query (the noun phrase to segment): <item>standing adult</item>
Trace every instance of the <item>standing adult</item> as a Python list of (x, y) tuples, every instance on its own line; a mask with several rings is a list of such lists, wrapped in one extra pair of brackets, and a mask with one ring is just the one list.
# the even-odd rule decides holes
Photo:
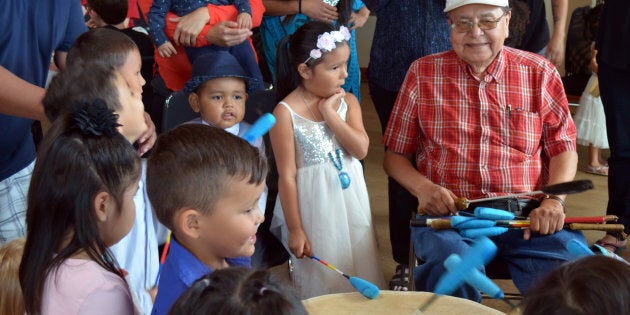
[(596, 42), (599, 80), (601, 97), (606, 117), (606, 125), (610, 149), (608, 187), (609, 200), (607, 210), (607, 214), (617, 215), (625, 228), (625, 232), (617, 234), (608, 234), (598, 242), (612, 252), (627, 245), (626, 235), (630, 232), (630, 175), (630, 119), (630, 44), (628, 40), (630, 36), (630, 2), (623, 0), (607, 0), (604, 5), (599, 24), (599, 34)]
[(565, 53), (566, 26), (568, 7), (568, 0), (551, 0), (552, 8), (553, 28), (551, 34), (546, 17), (546, 12), (545, 1), (541, 0), (516, 0), (526, 3), (530, 11), (529, 23), (528, 23), (520, 45), (519, 44), (516, 48), (540, 54), (544, 56), (553, 63), (556, 67), (560, 67), (564, 61)]
[(83, 32), (87, 30), (83, 18), (80, 1), (54, 0), (45, 1), (27, 0), (5, 0), (0, 15), (0, 27), (3, 31), (0, 36), (0, 93), (0, 241), (5, 242), (25, 235), (26, 198), (36, 155), (35, 146), (31, 132), (31, 126), (35, 120), (46, 121), (42, 102), (45, 92), (44, 88), (53, 52), (56, 65), (62, 70), (65, 66), (65, 56), (73, 41)]
[[(367, 75), (369, 83), (370, 94), (379, 118), (383, 133), (387, 124), (399, 90), (411, 63), (421, 57), (450, 49), (448, 22), (442, 18), (445, 0), (430, 0), (426, 1), (408, 0), (395, 1), (389, 0), (363, 0), (369, 9), (377, 16)], [(389, 210), (389, 228), (393, 259), (398, 265), (389, 286), (390, 290), (407, 290), (407, 281), (410, 238), (409, 221), (417, 206), (417, 199), (393, 179), (388, 177)]]
[(342, 87), (345, 91), (351, 93), (361, 100), (360, 86), (361, 76), (358, 59), (355, 29), (362, 27), (367, 20), (370, 12), (362, 0), (263, 0), (266, 10), (260, 30), (264, 53), (268, 68), (275, 82), (276, 62), (276, 49), (281, 39), (294, 33), (300, 27), (310, 20), (319, 20), (330, 23), (347, 26), (351, 32), (351, 37), (348, 43), (350, 50), (350, 55), (347, 65), (348, 76)]
[[(558, 72), (549, 61), (538, 55), (504, 46), (511, 16), (507, 0), (447, 0), (445, 10), (450, 25), (450, 36), (453, 50), (420, 58), (411, 65), (394, 107), (383, 141), (387, 147), (384, 163), (385, 171), (413, 194), (426, 214), (423, 218), (456, 214), (455, 198), (461, 196), (473, 199), (536, 191), (544, 186), (573, 180), (577, 169), (576, 130), (571, 118), (564, 89)], [(466, 211), (470, 213), (477, 206), (502, 209), (530, 218), (531, 226), (526, 230), (511, 230), (491, 238), (498, 247), (497, 255), (507, 262), (510, 273), (517, 288), (524, 294), (533, 281), (573, 257), (563, 246), (571, 239), (586, 240), (580, 232), (564, 230), (564, 196), (545, 195), (534, 198), (505, 198), (498, 201), (472, 204)], [(423, 291), (433, 291), (444, 270), (443, 261), (453, 253), (461, 255), (469, 249), (472, 240), (453, 230), (434, 230), (428, 227), (413, 227), (412, 236), (417, 256), (425, 262), (414, 271), (416, 287)], [(478, 290), (465, 284), (454, 295), (479, 301), (481, 296)]]

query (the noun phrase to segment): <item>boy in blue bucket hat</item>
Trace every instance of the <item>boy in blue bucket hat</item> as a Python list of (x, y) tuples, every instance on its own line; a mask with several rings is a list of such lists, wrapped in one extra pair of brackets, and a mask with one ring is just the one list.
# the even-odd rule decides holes
[[(188, 97), (189, 103), (194, 112), (199, 113), (201, 116), (186, 123), (203, 124), (221, 128), (237, 136), (244, 135), (251, 125), (243, 120), (245, 115), (245, 106), (248, 96), (248, 92), (254, 91), (261, 82), (257, 79), (250, 76), (235, 57), (227, 51), (218, 51), (199, 56), (192, 65), (192, 78), (185, 84), (184, 92)], [(266, 186), (258, 203), (260, 210), (264, 215), (268, 191)], [(257, 148), (262, 156), (266, 156), (263, 138), (258, 138), (252, 145)]]

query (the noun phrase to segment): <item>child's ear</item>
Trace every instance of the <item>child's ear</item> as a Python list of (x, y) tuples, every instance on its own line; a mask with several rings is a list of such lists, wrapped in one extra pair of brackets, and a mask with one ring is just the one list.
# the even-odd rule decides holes
[(181, 211), (179, 215), (177, 216), (175, 224), (179, 231), (180, 231), (188, 237), (195, 239), (199, 237), (200, 233), (200, 226), (199, 222), (200, 220), (201, 214), (198, 210), (189, 208)]
[(96, 196), (94, 200), (94, 205), (95, 213), (96, 217), (99, 222), (105, 222), (107, 219), (110, 212), (111, 208), (115, 206), (115, 202), (113, 202), (113, 199), (107, 192), (101, 191)]
[(191, 107), (194, 112), (199, 113), (200, 111), (199, 100), (199, 96), (197, 93), (193, 92), (189, 94), (188, 100)]
[(312, 69), (305, 64), (306, 63), (302, 63), (298, 65), (298, 71), (300, 75), (303, 79), (310, 79), (312, 76)]

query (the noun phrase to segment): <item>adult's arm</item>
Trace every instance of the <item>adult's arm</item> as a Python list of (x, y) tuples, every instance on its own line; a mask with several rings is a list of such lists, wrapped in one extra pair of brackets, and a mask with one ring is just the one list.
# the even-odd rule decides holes
[[(531, 232), (537, 232), (544, 235), (554, 233), (563, 229), (565, 216), (563, 204), (557, 200), (551, 199), (544, 199), (539, 207), (533, 210), (530, 214), (530, 226), (529, 230), (525, 230), (525, 239), (529, 239)], [(577, 168), (578, 154), (574, 151), (565, 151), (551, 158), (549, 164), (549, 179), (548, 184), (557, 184), (574, 180)], [(566, 195), (557, 196), (564, 201)]]
[(29, 118), (42, 121), (47, 121), (42, 103), (45, 93), (45, 89), (30, 83), (20, 78), (2, 66), (0, 66), (0, 92), (0, 113), (7, 115)]
[(457, 197), (451, 191), (441, 186), (435, 184), (418, 171), (412, 164), (413, 155), (396, 153), (388, 149), (385, 153), (383, 167), (388, 176), (393, 178), (408, 191), (418, 199), (419, 205), (426, 214), (434, 216), (442, 216), (452, 214), (458, 212), (453, 199)]
[(565, 46), (566, 34), (565, 36), (568, 8), (568, 0), (552, 0), (552, 12), (554, 24), (553, 29), (545, 54), (548, 59), (557, 67), (561, 66), (564, 60), (565, 54)]
[[(237, 24), (223, 23), (227, 21), (235, 21), (239, 12), (234, 5), (212, 5), (210, 4), (203, 8), (198, 9), (187, 15), (182, 17), (178, 17), (170, 11), (166, 16), (167, 24), (165, 30), (167, 37), (172, 38), (175, 43), (187, 46), (201, 47), (212, 44), (227, 46), (235, 45), (229, 40), (221, 41), (221, 37), (216, 35), (219, 33), (228, 36), (236, 36), (244, 38), (238, 44), (251, 35), (251, 31), (247, 29), (239, 29), (234, 26)], [(252, 13), (252, 24), (254, 28), (260, 26), (265, 9), (262, 0), (251, 0), (250, 2)], [(226, 26), (233, 30), (222, 30), (222, 32), (210, 33), (215, 25), (223, 28)]]
[(271, 16), (277, 16), (292, 15), (300, 13), (299, 11), (300, 7), (300, 1), (301, 1), (301, 13), (313, 19), (325, 21), (332, 21), (337, 19), (338, 15), (336, 7), (327, 4), (320, 0), (288, 0), (290, 1), (282, 0), (262, 0), (266, 9), (266, 15)]

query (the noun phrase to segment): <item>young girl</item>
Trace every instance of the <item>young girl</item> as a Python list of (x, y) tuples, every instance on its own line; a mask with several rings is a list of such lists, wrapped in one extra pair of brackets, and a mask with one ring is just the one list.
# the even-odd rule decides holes
[(347, 76), (346, 66), (349, 56), (348, 40), (351, 35), (345, 26), (338, 30), (329, 24), (321, 22), (309, 22), (300, 28), (292, 35), (282, 40), (278, 49), (278, 99), (282, 100), (274, 111), (277, 122), (270, 134), (279, 174), (279, 202), (277, 202), (271, 227), (294, 256), (293, 283), (303, 299), (329, 293), (354, 291), (348, 280), (310, 259), (294, 259), (315, 255), (329, 262), (349, 274), (361, 277), (382, 287), (383, 277), (379, 267), (378, 254), (372, 223), (369, 201), (361, 164), (358, 159), (365, 158), (368, 149), (369, 140), (363, 125), (360, 106), (355, 96), (341, 89)]
[[(309, 5), (306, 5), (306, 1), (300, 0), (296, 10), (296, 1), (265, 1), (266, 10), (260, 30), (262, 39), (263, 48), (268, 67), (276, 82), (280, 82), (276, 75), (277, 46), (282, 38), (295, 32), (299, 27), (312, 20), (318, 20), (333, 23), (338, 26), (343, 25), (349, 27), (352, 37), (348, 42), (350, 50), (350, 56), (347, 69), (348, 77), (343, 86), (344, 90), (354, 94), (360, 100), (360, 83), (361, 77), (355, 37), (355, 29), (364, 26), (370, 14), (370, 9), (360, 0), (326, 0), (308, 1)], [(298, 13), (294, 15), (284, 15), (288, 12)]]
[(601, 149), (608, 149), (609, 147), (606, 129), (606, 123), (604, 109), (599, 93), (597, 74), (597, 66), (596, 57), (597, 51), (593, 49), (591, 64), (593, 72), (580, 99), (580, 105), (574, 117), (575, 124), (577, 129), (577, 144), (588, 146), (588, 153), (589, 157), (585, 172), (604, 176), (608, 176), (608, 166), (602, 155)]
[(283, 283), (279, 277), (266, 270), (258, 270), (242, 267), (230, 267), (224, 269), (220, 269), (198, 280), (183, 294), (179, 298), (170, 310), (169, 315), (203, 315), (207, 314), (222, 315), (231, 315), (244, 314), (255, 315), (259, 314), (294, 315), (306, 315), (307, 311), (294, 290)]
[[(142, 59), (136, 44), (127, 36), (120, 32), (105, 28), (96, 28), (79, 36), (68, 53), (66, 70), (53, 79), (47, 92), (44, 104), (48, 118), (52, 121), (67, 109), (67, 105), (84, 97), (105, 99), (108, 105), (115, 104), (115, 101), (107, 101), (109, 93), (99, 82), (100, 69), (105, 68), (110, 72), (116, 72), (124, 80), (116, 83), (124, 85), (126, 91), (120, 97), (132, 97), (129, 102), (135, 105), (128, 107), (121, 103), (121, 108), (113, 108), (120, 116), (121, 132), (130, 143), (139, 142), (138, 154), (141, 155), (151, 148), (155, 140), (155, 131), (142, 103), (137, 103), (146, 82), (141, 75)], [(130, 233), (110, 249), (123, 269), (128, 272), (127, 280), (137, 299), (137, 303), (144, 313), (150, 313), (153, 306), (154, 289), (159, 268), (159, 256), (158, 243), (163, 243), (166, 237), (165, 229), (156, 219), (145, 192), (144, 179), (140, 179), (140, 188), (134, 199), (136, 210), (136, 221)], [(137, 130), (141, 127), (143, 132), (138, 134)], [(147, 126), (142, 122), (146, 120)]]
[(99, 98), (74, 104), (74, 111), (55, 121), (40, 147), (28, 195), (27, 224), (28, 228), (27, 239), (19, 273), (21, 286), (23, 290), (26, 314), (73, 314), (86, 313), (131, 314), (135, 312), (130, 291), (122, 272), (108, 248), (116, 243), (128, 233), (134, 223), (135, 211), (132, 198), (137, 191), (140, 174), (140, 162), (129, 142), (118, 131), (117, 115)]

